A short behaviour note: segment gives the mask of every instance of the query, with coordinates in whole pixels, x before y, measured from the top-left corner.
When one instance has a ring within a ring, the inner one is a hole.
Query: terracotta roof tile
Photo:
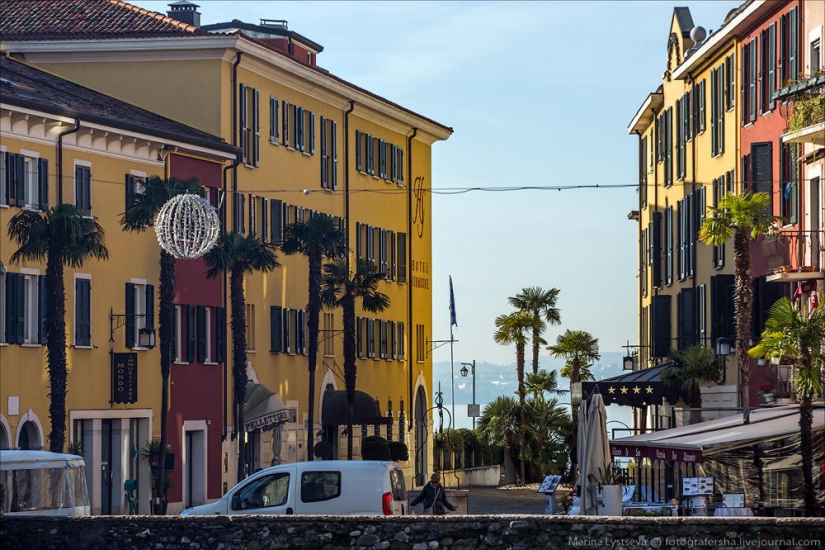
[[[0,36],[4,40],[36,40],[53,39],[74,40],[106,38],[148,38],[152,37],[206,35],[207,32],[163,15],[117,0],[3,0],[0,10]]]
[[[10,58],[0,55],[0,96],[4,103],[36,109],[65,116],[78,117],[83,121],[99,123],[191,144],[209,147],[233,153],[237,149],[226,143],[223,139],[90,89]]]

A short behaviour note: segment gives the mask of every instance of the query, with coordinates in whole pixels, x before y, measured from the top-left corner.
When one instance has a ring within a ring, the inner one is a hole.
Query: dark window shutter
[[[25,277],[21,274],[7,272],[5,275],[6,281],[6,342],[10,344],[22,344],[23,340],[23,328],[25,320]]]
[[[754,192],[765,192],[772,196],[772,142],[760,142],[751,144],[751,176],[752,188]]]
[[[698,102],[699,130],[704,131],[706,127],[706,87],[704,78],[700,83],[699,87],[698,98]]]
[[[679,294],[679,327],[680,349],[684,349],[694,345],[696,343],[695,336],[695,309],[693,289],[684,289]]]
[[[338,164],[337,147],[337,124],[335,120],[331,121],[330,141],[330,145],[332,160],[330,171],[331,172],[330,177],[333,190],[337,190],[337,168]]]
[[[135,289],[136,285],[132,283],[126,283],[125,310],[125,348],[133,348],[135,345]]]
[[[244,84],[239,84],[239,91],[238,101],[239,111],[239,146],[242,150],[243,162],[247,164],[251,163],[248,139],[248,113],[247,86]]]
[[[216,331],[215,335],[216,349],[216,361],[220,363],[226,361],[226,313],[225,308],[221,307],[216,309]]]
[[[364,357],[364,337],[363,322],[363,318],[359,317],[356,320],[356,333],[357,351],[357,355],[360,359]]]
[[[652,357],[656,358],[663,357],[667,357],[670,349],[671,333],[671,323],[670,319],[671,305],[671,296],[667,295],[658,295],[653,297],[652,306],[653,324]]]
[[[182,321],[180,317],[181,310],[181,306],[175,305],[174,307],[172,331],[171,332],[171,358],[172,362],[177,362],[181,360],[178,345],[179,331],[182,330]]]
[[[277,98],[270,96],[270,141],[277,142],[278,136],[278,112],[279,102]]]
[[[253,138],[252,149],[252,164],[255,166],[259,166],[260,162],[260,105],[259,90],[253,88],[252,100],[253,98],[252,113],[253,118],[252,123]]]
[[[734,308],[734,292],[735,286],[733,274],[724,274],[715,276],[711,278],[711,339],[714,344],[719,337],[735,338],[736,330]]]
[[[282,348],[283,352],[287,353],[291,353],[291,345],[290,314],[290,308],[282,308],[282,329],[283,327],[282,335],[283,333]]]
[[[662,274],[661,270],[662,258],[662,236],[663,214],[660,212],[655,212],[651,224],[651,274],[652,280],[651,284],[655,288],[662,286]]]
[[[788,217],[791,223],[796,223],[798,220],[798,200],[799,178],[799,166],[798,161],[800,144],[793,143],[789,145],[790,153],[790,187],[789,196],[790,202],[789,207],[790,211]]]
[[[289,133],[289,120],[290,104],[286,101],[282,101],[282,143],[287,146],[291,145],[290,144]]]
[[[145,294],[146,318],[145,327],[152,329],[154,329],[155,325],[154,320],[154,285],[150,285],[146,284],[145,287]]]
[[[362,154],[363,156],[362,147],[362,140],[360,131],[356,130],[355,141],[355,146],[356,168],[359,171],[363,171],[363,165]]]
[[[269,199],[263,197],[261,203],[261,237],[264,242],[270,242],[269,214]]]
[[[280,353],[283,350],[282,341],[282,308],[279,306],[270,306],[270,352]]]
[[[769,83],[768,87],[771,98],[769,102],[769,105],[771,109],[775,108],[776,102],[772,97],[777,88],[776,71],[776,58],[777,54],[776,47],[776,23],[774,22],[769,27],[768,35],[769,45],[768,75]]]
[[[9,205],[9,182],[12,174],[12,170],[10,167],[10,161],[11,155],[7,152],[2,152],[2,157],[0,160],[3,163],[4,173],[3,181],[0,181],[0,204],[5,205]]]
[[[757,341],[761,338],[761,334],[765,327],[765,323],[768,317],[770,310],[774,303],[785,295],[784,289],[786,285],[774,282],[766,282],[765,276],[761,276],[754,280],[754,296],[753,301],[754,307],[752,317],[752,325],[751,338]]]
[[[76,301],[75,312],[76,316],[75,337],[75,344],[81,346],[91,346],[90,321],[90,280],[86,279],[76,279]]]
[[[309,150],[311,155],[315,155],[315,113],[310,111],[309,114],[309,127],[308,132]]]
[[[407,280],[407,271],[406,242],[406,234],[398,232],[397,235],[397,241],[398,245],[396,249],[397,251],[397,270],[398,272],[397,279],[399,283],[405,283]]]
[[[321,187],[325,188],[329,187],[328,165],[327,148],[327,118],[322,116],[320,119],[320,147]]]
[[[125,177],[125,209],[127,210],[134,205],[135,183],[135,176],[128,174]]]
[[[274,200],[270,200],[270,226],[271,236],[270,240],[273,244],[280,245],[282,242],[282,236],[283,232],[282,227],[282,210],[283,208],[282,201],[273,199]]]
[[[197,344],[196,342],[197,362],[202,363],[206,361],[207,352],[206,345],[206,308],[203,306],[196,306],[196,313],[197,319],[196,324]]]
[[[749,93],[748,116],[748,122],[753,122],[756,120],[757,108],[757,73],[758,69],[757,62],[757,49],[756,38],[754,38],[750,41],[749,48],[749,60],[745,61],[749,63]]]
[[[16,205],[21,207],[25,205],[25,157],[22,155],[15,155],[15,166],[16,166],[14,175],[15,179],[15,189]]]
[[[48,193],[49,189],[48,182],[49,175],[48,170],[48,160],[40,158],[42,159],[38,159],[38,185],[39,205],[39,209],[44,211],[48,209]]]
[[[796,80],[798,77],[798,41],[799,32],[798,21],[799,21],[797,7],[792,7],[788,14],[788,76],[789,80]]]
[[[403,186],[404,182],[404,167],[403,163],[404,153],[403,149],[399,147],[397,150],[398,154],[398,184]]]
[[[197,332],[196,331],[196,307],[191,305],[186,305],[186,355],[186,362],[191,363],[195,362],[196,339]]]
[[[45,284],[46,280],[45,276],[41,275],[37,277],[38,293],[37,315],[38,329],[38,336],[37,343],[43,344],[47,344],[46,321],[47,311],[45,302],[46,294]]]

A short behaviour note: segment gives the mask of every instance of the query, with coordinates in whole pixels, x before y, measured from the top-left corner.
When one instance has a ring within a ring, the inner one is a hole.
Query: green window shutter
[[[191,305],[186,305],[186,362],[191,363],[195,362],[196,340],[197,333],[196,330],[196,307]]]
[[[49,176],[48,169],[48,160],[40,158],[42,159],[38,159],[38,185],[39,205],[39,209],[43,211],[48,210],[48,195],[49,189],[48,180]]]
[[[252,112],[252,130],[254,134],[253,136],[252,151],[252,164],[255,166],[259,166],[260,162],[260,97],[259,90],[253,88],[252,101],[253,99]]]
[[[777,89],[776,74],[776,65],[777,61],[776,57],[777,53],[776,48],[776,23],[774,22],[769,27],[768,33],[769,49],[768,56],[769,54],[768,66],[769,94],[771,98],[769,102],[770,109],[774,109],[776,105],[776,101],[772,98],[774,93]]]
[[[309,124],[308,135],[310,155],[315,155],[315,113],[311,111],[309,113]]]
[[[279,353],[283,351],[282,334],[282,308],[279,306],[270,306],[270,351],[274,353]]]
[[[330,166],[332,187],[333,191],[338,189],[337,180],[338,165],[337,144],[337,121],[331,121],[330,142],[330,146],[332,158],[331,168]]]
[[[286,101],[282,101],[282,144],[288,146],[290,145],[289,130],[289,120],[290,104]]]
[[[282,308],[282,333],[283,337],[282,344],[282,351],[285,353],[290,353],[292,350],[291,345],[291,327],[290,323],[291,317],[291,310],[288,308]]]
[[[751,144],[751,175],[752,187],[754,192],[764,192],[772,195],[772,141]]]
[[[76,279],[76,302],[75,311],[76,315],[75,338],[76,345],[83,346],[91,346],[90,321],[90,279]]]
[[[14,176],[15,180],[14,185],[16,200],[14,204],[21,207],[25,205],[25,157],[22,155],[15,155],[15,167]]]
[[[20,273],[5,273],[6,281],[6,342],[10,344],[22,344],[25,319],[25,277]]]
[[[127,210],[134,205],[135,193],[135,176],[128,174],[125,177],[125,210]]]
[[[397,235],[397,253],[398,275],[397,279],[399,283],[406,283],[407,278],[406,238],[406,234],[398,232]]]
[[[270,96],[270,142],[278,142],[278,112],[279,102],[277,98]]]
[[[239,146],[242,151],[243,161],[246,165],[251,163],[248,138],[248,111],[247,86],[244,84],[239,84],[239,99],[238,103],[239,109]]]
[[[699,126],[699,131],[702,132],[706,129],[706,91],[705,80],[703,79],[700,83],[699,87],[698,98]]]
[[[45,287],[46,277],[42,275],[37,276],[38,296],[37,312],[38,332],[38,337],[37,342],[41,344],[46,344],[47,342],[46,324],[47,312],[45,300],[46,296],[46,291]]]
[[[154,317],[154,285],[145,285],[146,314],[145,320],[146,319],[145,325],[147,328],[154,329],[155,328]]]
[[[261,237],[264,242],[270,242],[269,217],[269,199],[265,198],[262,198],[261,219]]]
[[[207,323],[206,314],[206,310],[205,306],[196,306],[196,315],[197,319],[196,324],[197,343],[196,341],[197,362],[202,363],[206,361],[207,354],[206,343],[206,321]]]
[[[327,151],[327,118],[322,116],[320,119],[320,167],[321,179],[320,183],[322,188],[327,188],[329,185],[328,164]]]
[[[754,38],[750,41],[749,48],[749,62],[748,60],[750,70],[749,77],[749,100],[748,111],[749,115],[748,122],[753,122],[756,120],[757,108],[757,70],[758,72],[757,58],[758,50],[757,52],[756,38]]]
[[[795,80],[799,77],[798,70],[799,27],[798,24],[799,20],[797,7],[792,7],[788,14],[788,80]]]
[[[362,140],[360,131],[356,130],[355,137],[355,146],[356,166],[357,171],[363,171],[363,161]]]
[[[270,242],[279,246],[283,241],[282,237],[283,233],[282,222],[282,210],[283,208],[282,201],[273,199],[274,200],[270,200],[270,227],[271,235]]]
[[[216,348],[216,361],[220,363],[224,362],[226,359],[226,313],[225,308],[221,307],[216,309],[216,332],[215,336]]]
[[[790,211],[788,217],[791,223],[797,223],[798,219],[798,200],[799,178],[799,166],[798,162],[799,154],[799,144],[790,144],[790,203],[789,207]]]
[[[135,347],[135,291],[136,285],[132,283],[126,283],[125,308],[125,348],[131,348]]]

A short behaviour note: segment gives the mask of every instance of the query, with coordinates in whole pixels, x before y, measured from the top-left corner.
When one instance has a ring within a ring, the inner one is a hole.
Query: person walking
[[[410,502],[410,506],[413,508],[419,503],[423,501],[423,514],[442,515],[446,514],[445,508],[455,512],[456,506],[449,503],[446,497],[446,491],[440,483],[440,475],[437,473],[432,474],[431,479],[423,488],[420,493],[414,500]]]

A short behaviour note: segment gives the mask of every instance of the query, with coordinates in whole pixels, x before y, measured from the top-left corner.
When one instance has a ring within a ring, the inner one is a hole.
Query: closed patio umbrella
[[[576,451],[579,473],[578,479],[581,514],[585,514],[585,494],[587,493],[589,485],[587,481],[588,472],[586,459],[587,455],[587,435],[586,431],[587,421],[587,400],[583,398],[579,405],[577,433],[576,440],[577,447]]]
[[[596,485],[586,479],[592,474],[598,476],[600,472],[612,467],[612,457],[610,452],[609,439],[606,424],[606,411],[601,394],[595,392],[590,398],[590,403],[587,414],[585,433],[585,455],[583,460],[585,465],[583,477],[587,482],[588,489]],[[597,503],[594,497],[594,490],[583,491],[582,500],[582,510],[584,514],[595,513]]]

